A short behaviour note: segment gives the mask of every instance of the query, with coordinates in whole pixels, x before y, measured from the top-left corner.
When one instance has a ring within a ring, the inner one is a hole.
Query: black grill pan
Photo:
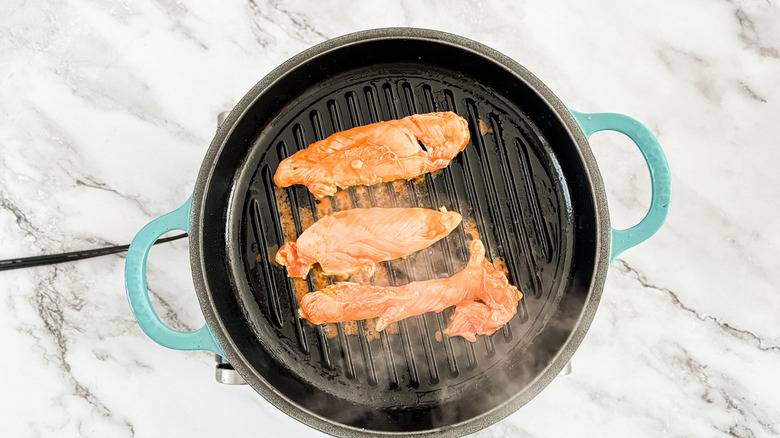
[[[194,194],[190,229],[194,277],[206,320],[227,358],[252,387],[285,412],[321,430],[338,435],[374,434],[459,435],[483,428],[521,407],[555,377],[579,344],[595,312],[608,262],[609,232],[603,188],[585,139],[565,107],[533,75],[502,55],[469,40],[433,31],[389,29],[352,35],[324,43],[288,61],[249,92],[222,125],[203,164]],[[505,263],[509,280],[524,293],[514,320],[490,337],[479,336],[476,344],[442,335],[452,309],[410,318],[379,334],[363,323],[316,326],[298,318],[296,295],[321,287],[330,280],[314,277],[296,285],[272,259],[275,250],[323,214],[338,210],[369,206],[415,206],[459,211],[465,222],[441,242],[406,258],[383,263],[373,281],[394,284],[452,275],[466,265],[468,243],[475,233],[484,241],[489,259]],[[278,190],[271,179],[280,160],[335,132],[359,125],[433,111],[453,111],[468,120],[472,140],[445,170],[411,180],[343,190],[327,202],[317,202],[302,185]]]

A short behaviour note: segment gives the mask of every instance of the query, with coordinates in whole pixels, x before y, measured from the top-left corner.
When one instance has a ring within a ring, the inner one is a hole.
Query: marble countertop
[[[36,2],[12,0],[0,4],[0,260],[127,243],[146,222],[175,208],[187,198],[215,128],[217,114],[230,108],[265,74],[291,56],[321,41],[357,30],[390,26],[428,27],[462,35],[498,49],[531,70],[569,106],[584,112],[620,112],[642,120],[657,136],[669,159],[674,181],[673,205],[666,225],[652,239],[620,256],[611,266],[601,304],[588,335],[573,358],[573,374],[557,379],[520,411],[476,435],[481,437],[660,436],[762,437],[780,435],[780,227],[775,226],[780,210],[780,147],[780,9],[776,0],[579,2],[575,1],[417,2],[314,2],[263,0],[207,2],[77,0]],[[118,255],[53,266],[0,273],[0,436],[321,436],[270,405],[250,388],[225,386],[214,382],[214,358],[210,353],[170,351],[152,342],[140,331],[127,306],[123,283],[124,256]],[[649,205],[649,183],[639,153],[619,134],[597,134],[590,139],[607,187],[613,225],[619,228],[635,224]],[[153,301],[161,316],[175,328],[192,329],[204,323],[191,283],[186,241],[154,247],[148,272]]]

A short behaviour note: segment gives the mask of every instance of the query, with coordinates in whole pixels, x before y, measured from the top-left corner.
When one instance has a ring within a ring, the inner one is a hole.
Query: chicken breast
[[[316,198],[334,195],[338,187],[344,188],[356,185],[368,185],[400,179],[409,179],[422,174],[446,167],[452,158],[465,148],[469,140],[469,132],[466,120],[450,111],[409,116],[399,120],[393,120],[366,125],[335,133],[324,140],[318,141],[282,161],[275,172],[274,181],[280,188],[298,184],[306,185]]]
[[[275,261],[287,267],[289,276],[305,278],[313,263],[319,263],[324,273],[330,275],[348,275],[362,270],[372,276],[378,262],[405,256],[425,248],[446,236],[461,223],[462,217],[459,213],[419,208],[382,208],[353,209],[341,211],[323,217],[303,232],[295,242],[287,242],[279,249]]]
[[[509,284],[504,272],[497,270],[485,257],[485,247],[479,239],[471,241],[470,250],[470,260],[464,269],[449,278],[413,282],[403,286],[391,287],[341,282],[302,296],[299,312],[300,316],[316,324],[368,319],[378,317],[376,329],[381,331],[391,323],[412,316],[432,311],[439,312],[450,306],[456,306],[452,319],[445,333],[450,336],[461,336],[474,343],[478,334],[490,335],[508,322],[515,314],[518,301],[522,298],[522,293],[515,287]]]

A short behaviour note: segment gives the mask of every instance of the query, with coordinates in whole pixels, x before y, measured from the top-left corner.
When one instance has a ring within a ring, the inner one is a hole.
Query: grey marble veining
[[[0,4],[0,259],[127,243],[146,222],[179,206],[187,198],[215,128],[217,114],[229,108],[264,75],[291,56],[326,39],[357,30],[389,26],[425,27],[461,34],[507,54],[539,76],[569,107],[586,112],[608,111],[628,114],[647,124],[665,148],[674,179],[674,200],[667,224],[654,238],[624,254],[611,266],[601,305],[588,335],[573,358],[574,373],[555,381],[523,409],[475,436],[490,437],[631,436],[688,436],[759,437],[780,435],[780,262],[780,228],[776,226],[780,195],[780,122],[780,12],[776,1],[480,2],[290,2],[251,0],[214,3],[165,0],[125,2],[90,0],[32,2],[12,0]],[[0,436],[318,436],[316,432],[281,413],[248,388],[215,384],[210,353],[169,351],[146,338],[132,318],[123,290],[123,256],[111,256],[56,266],[0,273]],[[640,219],[649,203],[649,182],[636,150],[617,134],[597,134],[590,139],[607,187],[613,224],[626,228]],[[174,328],[190,331],[203,323],[191,284],[186,241],[153,248],[147,274],[156,311]]]

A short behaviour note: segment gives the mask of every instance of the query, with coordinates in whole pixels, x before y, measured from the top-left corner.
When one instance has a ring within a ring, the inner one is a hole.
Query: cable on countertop
[[[0,260],[0,271],[27,268],[69,262],[123,252],[128,250],[129,245],[120,245],[89,250],[85,250],[56,254]],[[187,232],[158,240],[153,244],[155,245],[180,239],[188,236]]]

